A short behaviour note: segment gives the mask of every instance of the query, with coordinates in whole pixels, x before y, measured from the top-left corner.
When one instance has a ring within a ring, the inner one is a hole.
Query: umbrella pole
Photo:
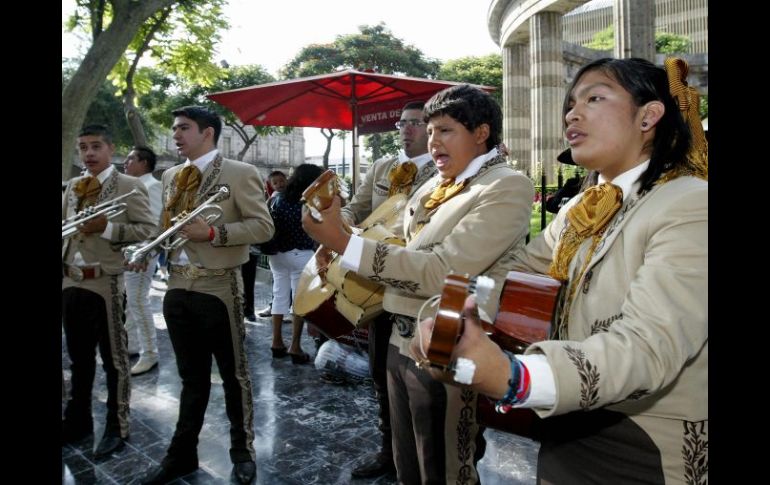
[[[351,176],[351,198],[355,193],[357,188],[358,182],[360,163],[359,165],[358,142],[358,130],[357,123],[358,125],[357,104],[355,97],[351,102],[352,106],[352,114],[353,118],[352,129],[352,141],[353,145],[352,149]]]

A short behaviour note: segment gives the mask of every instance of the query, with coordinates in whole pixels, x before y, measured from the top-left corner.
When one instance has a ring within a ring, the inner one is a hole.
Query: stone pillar
[[[539,182],[541,175],[541,170],[545,170],[548,183],[554,182],[556,175],[556,158],[565,145],[563,139],[562,107],[565,90],[565,68],[563,62],[562,31],[561,14],[556,12],[540,12],[530,18],[531,98],[532,121],[531,125],[532,149],[532,177]]]
[[[636,57],[655,62],[655,40],[654,36],[655,30],[655,9],[654,0],[615,0],[613,10],[613,20],[615,27],[615,40],[614,57],[619,58],[627,58]]]
[[[503,140],[510,152],[509,160],[516,162],[514,168],[525,173],[531,173],[530,103],[530,85],[529,48],[527,44],[515,43],[508,46],[504,46],[502,50],[503,74]]]

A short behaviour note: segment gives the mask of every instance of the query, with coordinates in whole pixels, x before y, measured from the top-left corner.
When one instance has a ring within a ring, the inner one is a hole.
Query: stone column
[[[510,152],[509,159],[516,162],[515,168],[525,173],[531,173],[530,103],[530,83],[529,48],[527,44],[521,43],[515,43],[503,47],[502,51],[503,73],[503,140]]]
[[[530,18],[530,56],[531,62],[530,75],[532,86],[531,92],[532,126],[532,176],[539,185],[541,170],[545,170],[548,183],[552,183],[556,176],[555,165],[557,164],[556,157],[564,148],[563,136],[562,107],[565,90],[565,68],[563,62],[562,31],[561,14],[556,12],[540,12]]]
[[[627,58],[636,57],[655,62],[655,41],[654,37],[655,27],[655,9],[654,0],[615,0],[613,10],[613,20],[615,27],[615,40],[614,57],[619,58]]]

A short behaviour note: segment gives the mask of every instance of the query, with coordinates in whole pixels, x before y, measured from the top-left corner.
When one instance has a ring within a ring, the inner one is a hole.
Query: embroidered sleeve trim
[[[399,289],[416,293],[420,287],[419,283],[413,281],[390,278],[379,276],[385,269],[385,260],[390,251],[387,244],[379,242],[377,242],[375,250],[374,259],[372,265],[373,276],[369,277],[370,280],[390,286]]]
[[[585,357],[585,353],[581,350],[567,345],[565,349],[569,358],[577,368],[581,380],[580,393],[580,408],[586,411],[598,402],[598,384],[600,375],[595,366],[590,363]]]
[[[704,422],[692,422],[684,421],[684,440],[682,449],[685,471],[685,480],[688,485],[706,485],[708,476],[708,441]]]

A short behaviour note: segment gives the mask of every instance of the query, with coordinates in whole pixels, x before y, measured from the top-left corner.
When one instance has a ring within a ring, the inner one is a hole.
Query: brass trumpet
[[[211,224],[222,216],[223,212],[219,206],[213,203],[229,193],[229,189],[223,186],[213,195],[199,206],[189,212],[182,212],[171,220],[173,225],[163,232],[155,240],[143,245],[137,244],[128,246],[123,249],[123,254],[127,265],[134,265],[145,264],[147,257],[151,254],[154,249],[158,247],[163,250],[170,251],[177,249],[186,243],[188,239],[180,236],[175,240],[171,240],[174,235],[183,227],[205,211],[209,211],[213,212],[204,217],[207,224]]]
[[[133,195],[141,193],[138,189],[134,189],[123,195],[97,205],[87,207],[74,215],[62,220],[62,240],[77,234],[79,225],[103,215],[109,220],[123,213],[127,210],[127,203],[121,201]]]

